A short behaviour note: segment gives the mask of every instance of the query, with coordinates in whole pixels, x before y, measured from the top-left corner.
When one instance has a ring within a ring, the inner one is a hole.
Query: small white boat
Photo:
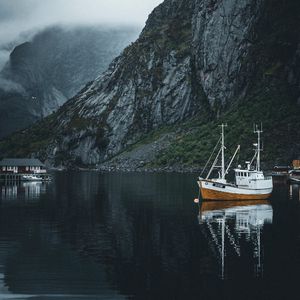
[[[41,181],[43,180],[42,177],[35,175],[30,174],[28,175],[22,175],[21,180],[24,181]]]
[[[300,182],[300,169],[294,169],[290,171],[289,172],[289,179],[291,183],[295,183],[299,184]]]
[[[225,149],[224,128],[227,126],[223,124],[221,126],[222,130],[221,135],[218,145],[221,141],[221,147],[218,153],[206,178],[199,177],[198,183],[201,193],[202,199],[207,200],[260,200],[270,198],[273,188],[273,184],[272,177],[265,177],[263,172],[260,168],[261,138],[262,131],[256,126],[254,131],[258,136],[258,141],[255,145],[255,153],[251,161],[246,162],[247,168],[243,169],[240,165],[237,169],[234,169],[235,175],[235,182],[231,183],[227,181],[226,177],[235,157],[240,150],[240,146],[238,146],[227,168],[225,168]],[[219,177],[210,179],[211,174],[215,168],[220,168]],[[217,166],[220,154],[221,156],[221,166]],[[255,160],[257,166],[253,166]]]
[[[292,177],[290,177],[290,183],[295,184],[300,184],[300,178]]]

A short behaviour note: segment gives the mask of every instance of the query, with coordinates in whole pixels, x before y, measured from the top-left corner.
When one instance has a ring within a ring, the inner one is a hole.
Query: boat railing
[[[250,179],[250,181],[255,181],[268,180],[272,180],[272,176],[266,176],[262,178],[258,178]]]

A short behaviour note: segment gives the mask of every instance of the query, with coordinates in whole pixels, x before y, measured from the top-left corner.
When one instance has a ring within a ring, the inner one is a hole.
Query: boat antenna
[[[221,179],[225,179],[226,172],[225,171],[225,148],[226,150],[225,143],[224,132],[224,128],[227,127],[227,124],[223,124],[218,126],[222,127],[221,128],[221,139],[222,137],[221,145],[222,143],[221,148],[222,157],[221,174]]]
[[[255,124],[254,129],[254,133],[256,133],[258,137],[257,146],[257,165],[256,167],[257,171],[260,171],[260,155],[261,157],[260,152],[262,151],[261,146],[261,133],[263,133],[262,126],[262,122],[261,125],[260,130],[257,124]]]

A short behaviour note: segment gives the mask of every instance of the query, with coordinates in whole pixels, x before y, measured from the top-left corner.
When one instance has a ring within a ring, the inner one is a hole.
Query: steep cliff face
[[[193,18],[193,39],[194,53],[196,57],[196,68],[200,75],[202,86],[211,106],[223,106],[231,102],[236,98],[243,97],[247,87],[247,76],[241,76],[241,69],[243,62],[248,56],[255,24],[259,20],[262,9],[263,0],[254,1],[252,0],[219,0],[215,1],[209,0],[198,0]]]
[[[290,90],[289,99],[297,99],[299,77],[297,71],[299,61],[297,47],[300,40],[295,28],[300,24],[298,16],[300,9],[299,4],[292,2],[288,4],[281,0],[166,0],[152,12],[138,40],[124,51],[110,66],[107,71],[100,76],[66,104],[55,114],[24,134],[39,137],[39,147],[31,147],[29,153],[35,152],[54,163],[68,162],[73,163],[95,164],[109,159],[140,139],[144,135],[162,126],[178,124],[194,116],[203,121],[217,119],[227,111],[245,102],[249,104],[267,91],[272,91],[268,97],[280,90]],[[44,132],[46,128],[55,128],[56,133],[49,132],[41,139],[40,130]],[[289,17],[288,13],[292,8],[293,12]]]
[[[137,140],[141,134],[149,131],[163,124],[171,124],[183,120],[199,111],[201,102],[198,96],[201,86],[193,84],[191,55],[192,25],[192,15],[194,6],[190,1],[177,1],[178,6],[174,6],[170,3],[166,3],[155,10],[150,17],[148,22],[139,39],[131,46],[126,49],[121,56],[114,61],[106,72],[97,79],[73,100],[67,103],[57,116],[62,121],[59,130],[63,132],[71,127],[72,131],[71,135],[66,135],[59,140],[59,149],[68,150],[70,142],[77,148],[73,149],[75,156],[79,155],[85,163],[95,163],[117,153],[129,144]],[[90,134],[86,137],[86,131],[77,129],[72,126],[74,118],[84,120],[93,120]]]
[[[50,114],[81,90],[87,82],[93,80],[108,67],[109,63],[137,36],[137,30],[132,28],[84,27],[71,27],[67,28],[57,27],[51,27],[40,32],[33,37],[32,41],[16,46],[10,55],[10,59],[1,72],[0,77],[1,108],[0,112],[2,116],[0,137],[16,129],[20,129],[34,121]],[[9,110],[9,116],[5,117]],[[28,122],[21,121],[23,118]]]

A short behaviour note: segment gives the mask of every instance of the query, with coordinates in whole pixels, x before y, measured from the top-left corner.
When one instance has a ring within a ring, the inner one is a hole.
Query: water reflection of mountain
[[[190,276],[197,268],[192,259],[197,250],[189,252],[190,245],[196,241],[193,234],[198,234],[197,225],[191,215],[195,210],[186,199],[193,198],[194,189],[190,188],[190,195],[182,197],[184,192],[183,187],[194,187],[194,182],[187,177],[186,184],[182,183],[183,177],[152,174],[145,176],[138,174],[108,174],[86,173],[73,173],[72,176],[57,175],[47,203],[47,216],[51,222],[51,229],[60,242],[67,242],[81,257],[90,257],[106,270],[107,279],[112,285],[117,286],[121,293],[126,295],[151,293],[155,292],[164,293],[169,297],[175,297],[179,290],[173,287],[174,281],[188,282]]]
[[[273,201],[274,214],[268,202],[243,203],[239,209],[227,202],[222,205],[210,203],[202,206],[199,226],[197,209],[191,201],[197,189],[193,176],[174,174],[102,174],[90,172],[59,172],[54,177],[45,194],[41,194],[39,205],[0,205],[0,294],[1,292],[1,280],[12,294],[63,294],[75,299],[80,295],[89,295],[81,299],[92,299],[90,295],[98,295],[94,299],[106,298],[119,299],[268,299],[271,287],[277,290],[273,293],[279,295],[281,290],[286,294],[286,287],[298,280],[300,267],[295,258],[299,256],[299,211],[293,206],[285,210],[280,201]],[[222,273],[222,231],[224,219],[224,277],[231,280],[219,280]],[[214,233],[214,239],[209,229],[209,225]],[[283,194],[286,198],[288,194],[286,189]],[[289,276],[292,269],[295,276]]]
[[[85,176],[84,173],[78,176],[74,176],[70,184],[68,176],[58,176],[54,185],[46,186],[46,194],[44,194],[44,184],[27,184],[1,186],[1,198],[5,203],[12,203],[16,205],[0,205],[0,298],[16,296],[14,297],[22,299],[21,295],[41,295],[46,298],[56,299],[99,299],[98,294],[102,295],[106,299],[124,299],[111,286],[106,273],[105,266],[95,262],[95,256],[87,256],[84,248],[100,237],[99,246],[105,246],[108,238],[97,234],[98,232],[94,217],[96,212],[94,202],[97,197],[93,192],[98,190],[98,176]],[[44,198],[38,206],[25,206],[23,200],[36,201],[42,194]]]
[[[1,201],[5,203],[8,203],[12,201],[12,200],[16,200],[29,202],[33,202],[37,201],[40,197],[41,195],[46,193],[47,184],[46,183],[38,182],[22,182],[20,183],[14,182],[3,185],[0,185],[1,191]]]
[[[213,253],[217,259],[219,265],[221,278],[224,279],[230,276],[230,269],[232,262],[236,263],[241,256],[249,256],[246,260],[249,264],[245,269],[245,272],[249,271],[249,265],[253,266],[255,276],[263,276],[263,246],[262,240],[263,229],[265,224],[272,224],[273,220],[273,211],[272,207],[268,201],[245,201],[223,202],[211,201],[209,202],[202,202],[199,215],[199,221],[202,231],[206,237]],[[240,262],[241,264],[246,259],[241,259]]]
[[[173,280],[184,279],[190,257],[188,246],[192,237],[185,234],[185,217],[189,220],[188,226],[195,223],[190,217],[190,211],[184,215],[184,208],[179,215],[178,210],[186,201],[182,201],[180,184],[171,186],[181,179],[170,176],[147,176],[119,174],[100,174],[88,172],[58,173],[44,194],[43,185],[26,184],[1,186],[1,202],[7,204],[13,203],[16,205],[0,205],[0,268],[0,273],[3,272],[3,279],[0,283],[0,294],[2,282],[12,294],[43,294],[90,295],[104,295],[108,298],[119,299],[124,295],[144,294],[153,286],[155,291],[176,295],[176,289],[164,288],[173,286]],[[28,208],[24,203],[25,198],[26,202],[35,201],[41,205]],[[36,201],[42,197],[42,201]]]

